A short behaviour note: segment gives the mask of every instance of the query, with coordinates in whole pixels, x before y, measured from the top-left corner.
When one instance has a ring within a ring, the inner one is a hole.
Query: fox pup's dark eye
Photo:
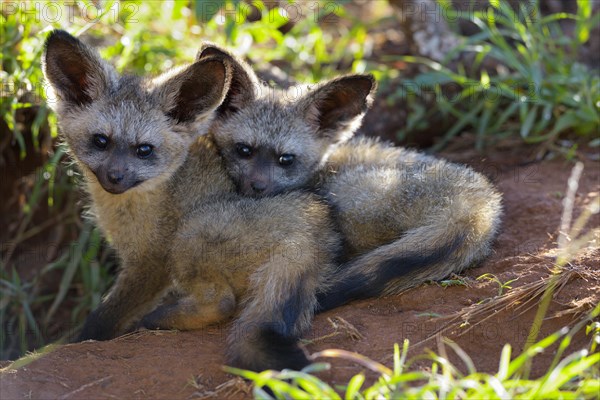
[[[252,148],[249,146],[245,144],[241,143],[237,143],[236,146],[237,153],[242,157],[247,158],[252,156]]]
[[[283,166],[287,166],[292,165],[295,159],[295,155],[291,154],[284,154],[279,157],[279,164]]]
[[[148,144],[142,144],[137,147],[136,152],[138,157],[143,159],[149,157],[153,152],[153,146]]]
[[[92,142],[95,147],[101,150],[103,150],[107,148],[109,142],[109,138],[105,135],[101,134],[95,134],[93,137]]]

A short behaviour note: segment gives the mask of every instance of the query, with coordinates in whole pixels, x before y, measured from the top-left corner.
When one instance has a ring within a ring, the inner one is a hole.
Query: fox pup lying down
[[[371,75],[354,75],[342,77],[322,84],[312,90],[300,87],[283,92],[261,85],[250,67],[224,50],[207,44],[199,53],[197,61],[220,55],[229,59],[233,66],[232,82],[221,110],[224,116],[213,123],[210,133],[226,163],[228,172],[242,195],[255,198],[272,196],[302,187],[312,188],[330,203],[345,244],[344,255],[347,262],[338,268],[330,286],[319,289],[318,310],[330,309],[353,299],[396,293],[429,280],[438,280],[480,261],[490,252],[490,245],[498,229],[502,211],[500,195],[486,178],[469,168],[399,147],[393,147],[368,138],[349,139],[354,134],[371,102],[376,86]]]
[[[232,67],[228,59],[218,55],[203,58],[188,66],[151,80],[132,76],[121,76],[90,47],[63,31],[52,31],[47,39],[43,59],[44,74],[57,96],[55,105],[62,134],[83,176],[97,223],[116,249],[121,261],[121,270],[114,285],[99,307],[89,315],[78,340],[106,340],[126,332],[145,314],[152,310],[168,288],[175,284],[185,295],[177,304],[157,310],[155,318],[168,326],[181,329],[194,329],[237,315],[229,338],[227,362],[236,366],[256,370],[304,367],[309,361],[296,341],[308,328],[317,305],[317,293],[327,286],[335,269],[332,258],[339,250],[340,240],[331,223],[327,205],[313,193],[291,192],[282,196],[255,199],[237,194],[211,138],[204,135],[212,121],[225,117],[220,107],[228,92],[232,76]]]

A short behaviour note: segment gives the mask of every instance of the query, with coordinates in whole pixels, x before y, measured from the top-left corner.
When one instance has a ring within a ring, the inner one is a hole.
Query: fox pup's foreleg
[[[98,308],[91,313],[87,318],[77,341],[88,340],[107,340],[126,332],[139,317],[152,309],[162,296],[171,283],[169,272],[164,262],[153,262],[146,260],[138,260],[134,261],[125,261],[122,270],[119,274],[113,287]],[[152,271],[151,275],[148,271]]]
[[[310,363],[303,350],[298,346],[297,342],[310,326],[316,304],[316,293],[318,285],[318,279],[314,271],[307,271],[297,276],[298,266],[283,257],[278,257],[259,268],[250,278],[250,287],[245,300],[241,314],[234,324],[228,340],[228,363],[237,367],[258,371],[268,368],[275,369],[291,368],[299,370]],[[307,260],[304,265],[314,265],[314,260]]]

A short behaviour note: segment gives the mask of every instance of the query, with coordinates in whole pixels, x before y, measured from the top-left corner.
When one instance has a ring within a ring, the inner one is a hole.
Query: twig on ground
[[[112,378],[112,374],[108,376],[86,384],[78,388],[59,397],[60,400],[66,399],[71,396],[80,392],[88,388],[99,384]]]
[[[195,387],[202,390],[193,393],[191,397],[199,399],[222,398],[229,398],[239,393],[243,393],[249,395],[251,391],[252,384],[246,382],[240,377],[236,377],[219,385],[213,390],[203,390],[204,386],[200,381],[201,376],[197,376],[194,380]]]
[[[328,318],[328,321],[334,329],[334,332],[313,339],[309,339],[303,340],[303,344],[312,344],[316,342],[321,341],[337,336],[342,333],[345,333],[347,337],[354,341],[362,340],[364,337],[358,330],[356,327],[341,317],[337,316],[339,317]]]

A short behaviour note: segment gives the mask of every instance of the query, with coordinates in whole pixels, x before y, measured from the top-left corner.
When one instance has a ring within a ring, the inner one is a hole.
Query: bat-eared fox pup
[[[237,194],[212,138],[205,134],[211,124],[226,117],[236,103],[225,97],[238,89],[230,87],[234,70],[229,58],[218,55],[204,57],[192,64],[153,79],[119,74],[91,48],[64,31],[55,30],[47,37],[43,59],[43,71],[55,94],[53,106],[59,118],[61,132],[80,171],[91,200],[90,208],[99,226],[116,250],[121,260],[121,269],[114,285],[99,307],[88,316],[78,340],[107,340],[130,330],[144,317],[145,324],[161,328],[194,329],[235,317],[228,343],[227,364],[255,370],[305,367],[310,361],[296,342],[309,327],[317,304],[317,295],[326,290],[335,270],[332,257],[338,253],[341,241],[329,217],[329,208],[317,195],[306,192],[291,192],[277,197],[251,198]],[[177,302],[154,309],[167,290],[175,286],[183,295]]]
[[[225,102],[220,106],[224,117],[215,121],[210,131],[240,194],[255,198],[264,198],[300,188],[310,188],[327,200],[346,244],[343,253],[346,263],[339,267],[327,290],[319,290],[318,310],[327,310],[353,299],[396,293],[429,280],[438,280],[460,271],[486,257],[499,226],[502,212],[501,197],[487,179],[469,168],[406,149],[392,146],[367,138],[351,139],[372,101],[376,83],[370,75],[349,75],[326,82],[310,90],[305,87],[294,87],[284,92],[262,85],[249,66],[226,51],[213,45],[205,45],[197,57],[198,61],[219,55],[230,59],[233,72],[232,81]]]

